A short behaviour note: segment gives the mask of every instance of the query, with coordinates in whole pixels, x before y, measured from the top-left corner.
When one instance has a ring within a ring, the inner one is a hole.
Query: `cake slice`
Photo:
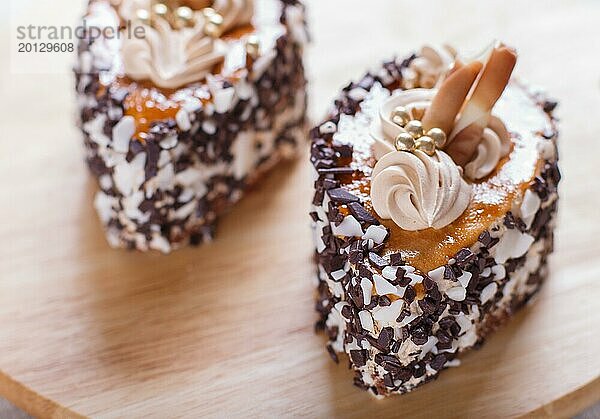
[[[329,337],[327,348],[335,362],[340,354],[346,354],[356,375],[354,384],[379,396],[407,392],[434,378],[446,367],[459,365],[459,354],[477,345],[534,295],[547,275],[547,260],[552,248],[560,176],[557,164],[557,128],[552,113],[557,104],[510,77],[517,59],[516,52],[502,44],[495,44],[479,56],[467,60],[448,47],[426,47],[408,58],[392,60],[343,90],[329,119],[311,131],[315,186],[312,213],[318,274],[317,310],[321,316],[318,325]]]
[[[198,244],[212,239],[217,217],[239,200],[247,188],[280,160],[293,157],[302,138],[306,115],[305,84],[302,55],[306,37],[303,6],[296,0],[197,0],[156,2],[148,0],[91,0],[84,20],[89,31],[78,47],[78,61],[75,69],[78,106],[88,165],[99,187],[94,203],[111,245],[142,250],[153,249],[165,252],[187,243]]]

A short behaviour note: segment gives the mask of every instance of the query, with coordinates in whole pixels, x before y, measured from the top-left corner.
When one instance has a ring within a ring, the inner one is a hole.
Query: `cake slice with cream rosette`
[[[556,148],[557,128],[551,112],[557,104],[510,78],[518,56],[510,47],[496,43],[479,56],[466,60],[447,47],[426,47],[408,59],[388,61],[378,70],[344,89],[329,120],[312,130],[311,160],[315,170],[315,190],[311,215],[314,225],[319,284],[317,309],[321,316],[318,325],[329,335],[328,350],[336,362],[340,353],[346,353],[356,374],[355,384],[378,395],[406,392],[434,378],[445,367],[459,365],[458,354],[482,342],[486,335],[507,319],[537,291],[547,273],[546,260],[552,250],[559,175]]]
[[[112,246],[167,252],[188,243],[197,244],[212,240],[217,218],[241,198],[248,188],[277,163],[296,156],[298,146],[305,138],[306,102],[303,51],[307,39],[303,5],[296,0],[90,0],[85,18],[88,26],[103,30],[99,37],[91,29],[80,42],[76,69],[77,100],[88,165],[100,188],[93,202]]]

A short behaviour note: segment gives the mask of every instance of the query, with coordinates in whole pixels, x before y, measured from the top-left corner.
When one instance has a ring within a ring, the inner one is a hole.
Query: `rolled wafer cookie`
[[[455,125],[450,135],[447,150],[457,163],[461,165],[467,162],[475,152],[483,131],[488,125],[492,109],[502,94],[506,87],[516,63],[517,56],[515,51],[501,44],[493,50],[469,98],[465,104]]]
[[[475,61],[466,65],[462,65],[449,76],[445,80],[433,100],[430,107],[426,110],[422,120],[423,127],[426,130],[436,127],[441,129],[448,134],[452,132],[456,118],[463,105],[466,98],[482,68],[483,64],[479,61]]]

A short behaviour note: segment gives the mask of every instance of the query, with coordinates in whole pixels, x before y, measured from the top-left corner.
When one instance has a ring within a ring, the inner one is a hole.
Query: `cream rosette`
[[[510,152],[510,137],[504,125],[500,119],[494,116],[490,116],[487,126],[484,130],[474,158],[470,162],[465,165],[465,175],[471,179],[478,180],[486,177],[495,170],[500,160]]]
[[[194,26],[175,29],[167,20],[160,16],[153,16],[150,24],[139,22],[145,29],[145,38],[126,37],[123,42],[122,53],[125,74],[135,80],[149,80],[160,88],[175,89],[201,80],[210,74],[216,64],[222,62],[228,50],[227,43],[220,39],[207,36],[204,30],[206,16],[199,10],[193,12]],[[225,32],[236,27],[251,23],[254,10],[253,0],[216,0],[211,7],[222,16],[221,32]],[[122,17],[129,19],[135,8],[148,2],[143,0],[127,0],[121,3],[119,10]]]
[[[460,170],[447,154],[438,150],[432,157],[418,150],[413,153],[396,151],[386,154],[375,164],[371,181],[371,196],[374,209],[382,219],[391,219],[402,229],[412,231],[430,228],[439,229],[446,226],[458,218],[465,210],[470,202],[471,186],[464,181]]]
[[[410,62],[409,67],[414,74],[416,85],[425,88],[432,88],[442,82],[446,74],[454,62],[456,51],[452,48],[446,45],[427,45],[422,47],[417,57]]]

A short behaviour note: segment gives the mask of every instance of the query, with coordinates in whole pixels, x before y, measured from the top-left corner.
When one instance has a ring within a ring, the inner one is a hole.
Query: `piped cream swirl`
[[[224,60],[228,48],[226,42],[206,36],[203,31],[204,17],[200,11],[195,11],[196,24],[192,27],[177,29],[172,28],[168,21],[160,17],[154,17],[152,26],[144,25],[145,38],[124,37],[122,53],[125,74],[135,80],[149,80],[158,87],[173,89],[201,80],[211,73],[215,66]],[[224,32],[251,22],[254,11],[254,0],[216,0],[212,6],[223,18],[222,28]],[[143,4],[145,0],[127,0],[121,3],[119,10],[123,18],[129,19],[135,5]]]
[[[456,53],[453,49],[448,46],[432,45],[427,45],[422,47],[417,57],[410,62],[409,67],[415,74],[415,84],[420,87],[425,88],[432,88],[440,83],[453,64]]]
[[[449,224],[460,216],[469,205],[471,194],[471,186],[464,180],[460,169],[447,154],[439,150],[431,157],[419,150],[413,153],[394,151],[383,156],[375,165],[371,180],[371,197],[374,210],[382,219],[391,219],[402,229],[413,231],[430,228],[439,229]]]
[[[484,129],[481,140],[477,147],[477,150],[473,159],[465,165],[465,175],[471,179],[478,180],[484,178],[493,172],[496,168],[500,160],[510,152],[510,142],[509,135],[504,125],[500,119],[492,115],[487,127]]]

